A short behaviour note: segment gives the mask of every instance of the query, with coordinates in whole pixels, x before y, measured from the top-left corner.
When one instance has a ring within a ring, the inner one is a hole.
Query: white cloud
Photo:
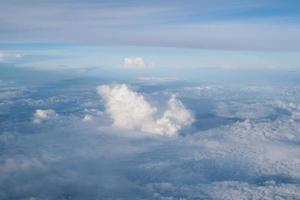
[[[131,130],[135,130],[152,133],[160,135],[175,136],[182,127],[190,125],[194,120],[192,115],[179,100],[176,99],[176,96],[172,96],[168,103],[166,110],[163,112],[162,116],[157,116],[157,109],[148,103],[145,99],[143,95],[133,91],[124,84],[120,85],[113,85],[111,86],[107,85],[99,86],[97,90],[100,96],[101,95],[105,102],[106,112],[109,114],[113,121],[113,125],[116,127]]]
[[[88,114],[84,116],[82,120],[84,122],[90,122],[94,120],[94,117],[91,115]]]
[[[112,86],[104,85],[97,88],[98,92],[104,99],[107,113],[111,116],[114,122],[114,126],[122,128],[131,129],[143,129],[144,125],[150,121],[152,121],[152,117],[156,110],[145,100],[143,96],[131,90],[125,85],[116,85]]]
[[[126,57],[125,59],[124,57],[123,66],[126,68],[142,68],[146,66],[145,63],[144,59],[141,57]]]
[[[42,122],[47,120],[56,118],[58,115],[55,111],[51,109],[45,110],[37,109],[34,114],[34,118],[33,121],[35,123],[42,123]]]
[[[153,127],[156,133],[164,133],[168,135],[173,135],[177,133],[183,126],[187,126],[191,124],[194,120],[191,114],[179,100],[177,100],[175,95],[174,94],[168,102],[168,107],[161,118],[157,120],[155,126]]]
[[[247,121],[217,125],[207,130],[199,129],[182,137],[167,138],[155,137],[150,138],[132,137],[121,135],[126,131],[113,129],[107,125],[108,120],[99,110],[99,101],[89,97],[85,92],[81,92],[82,98],[80,110],[61,119],[61,123],[56,123],[49,126],[38,127],[31,133],[24,129],[24,122],[9,122],[8,125],[13,124],[15,128],[0,134],[0,146],[4,146],[0,158],[0,199],[17,199],[21,197],[28,198],[32,195],[37,199],[57,199],[64,191],[60,188],[82,188],[79,193],[76,189],[67,191],[69,196],[75,196],[80,199],[99,198],[103,197],[103,191],[108,191],[105,197],[113,199],[122,198],[126,192],[129,199],[233,199],[275,199],[279,197],[290,199],[300,199],[300,187],[299,183],[300,173],[300,121],[292,119],[291,112],[299,108],[299,90],[288,86],[283,89],[276,85],[269,90],[256,88],[231,89],[225,86],[217,87],[203,85],[192,90],[181,89],[171,90],[181,94],[185,94],[195,101],[189,103],[202,117],[200,123],[205,125],[206,108],[210,113],[214,112],[213,107],[203,101],[205,97],[209,102],[216,106],[221,102],[225,103],[227,113],[224,118],[214,118],[218,120],[237,115],[238,106],[242,113],[248,113],[247,104],[254,110],[254,114],[240,115],[252,117]],[[173,120],[174,113],[178,113],[178,101],[174,95],[170,101],[160,105],[150,117],[155,126],[157,121]],[[155,109],[148,96],[131,90],[125,87],[120,99],[128,98],[129,103],[135,104],[135,98],[141,97],[140,104],[148,103],[150,108]],[[289,112],[274,113],[280,117],[270,119],[261,117],[267,115],[255,114],[260,108],[271,104]],[[107,94],[114,98],[121,91],[109,84]],[[170,89],[153,92],[151,98],[161,99]],[[92,115],[95,121],[86,126],[80,120],[86,115]],[[278,99],[282,99],[282,107],[275,103]],[[66,99],[75,97],[71,94],[66,94]],[[114,101],[122,107],[127,104]],[[17,99],[12,105],[21,104]],[[198,104],[192,104],[198,101],[202,102]],[[133,94],[130,99],[128,93]],[[114,88],[116,93],[111,94]],[[120,134],[110,134],[116,132]]]

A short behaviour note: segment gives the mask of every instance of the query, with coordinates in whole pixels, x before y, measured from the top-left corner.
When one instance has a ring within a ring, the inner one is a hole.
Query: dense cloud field
[[[0,199],[229,199],[300,199],[300,87],[296,85],[256,84],[244,84],[192,83],[184,81],[144,78],[133,81],[105,80],[100,77],[71,77],[59,78],[53,75],[52,81],[28,80],[16,78],[4,79],[0,80]]]

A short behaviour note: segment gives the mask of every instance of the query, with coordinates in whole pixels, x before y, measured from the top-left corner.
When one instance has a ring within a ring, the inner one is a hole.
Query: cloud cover
[[[248,119],[203,131],[195,132],[178,137],[153,137],[146,135],[136,138],[125,134],[110,134],[124,132],[120,129],[116,130],[99,121],[106,118],[99,109],[103,106],[95,90],[98,82],[92,85],[90,80],[86,82],[69,82],[65,85],[58,84],[55,92],[52,84],[32,94],[28,89],[23,92],[27,95],[20,95],[2,110],[2,116],[10,116],[14,114],[13,110],[17,110],[21,120],[7,120],[9,129],[4,130],[4,123],[0,122],[0,199],[142,199],[270,199],[300,199],[300,145],[300,121],[291,114],[299,112],[300,92],[299,86],[293,87],[268,86],[243,87],[239,85],[235,88],[210,85],[203,85],[193,88],[177,88],[175,91],[185,104],[190,107],[201,124],[206,124],[205,119],[215,114],[219,117],[231,118],[237,116]],[[51,120],[41,126],[37,126],[26,119],[32,119],[32,114],[27,107],[34,108],[53,108],[59,113],[65,113],[59,120]],[[160,102],[160,97],[170,92],[169,87],[162,91],[148,92],[142,85],[135,85],[148,96],[134,92],[125,85],[135,99],[141,96],[141,104],[147,102],[150,108],[154,108],[148,99]],[[276,118],[268,117],[268,113],[259,109],[273,105],[270,114],[279,107],[289,112],[278,111]],[[160,113],[157,105],[153,119],[163,119],[165,109]],[[81,118],[86,115],[93,115],[95,122],[86,124]],[[44,104],[32,104],[28,97],[40,97]],[[203,98],[216,105],[216,110],[204,103]],[[56,106],[50,100],[54,94]],[[109,85],[109,95],[114,85]],[[254,110],[249,114],[247,106]],[[204,112],[203,108],[209,109],[209,113]],[[30,113],[25,119],[23,113]],[[188,99],[195,99],[191,103]],[[277,100],[281,100],[277,106]],[[76,104],[71,103],[75,100]]]
[[[185,126],[191,125],[194,120],[193,116],[177,98],[174,94],[168,101],[166,110],[163,112],[162,116],[157,116],[158,109],[154,107],[148,102],[145,99],[143,95],[133,91],[125,84],[117,85],[104,85],[97,87],[98,94],[103,98],[105,103],[106,111],[113,121],[113,126],[124,129],[134,130],[152,133],[160,135],[172,136],[176,135],[181,128]]]

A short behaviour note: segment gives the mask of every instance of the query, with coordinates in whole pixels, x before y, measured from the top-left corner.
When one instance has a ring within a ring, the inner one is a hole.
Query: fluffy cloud
[[[34,118],[33,121],[35,123],[42,123],[42,122],[47,120],[56,118],[58,115],[55,111],[51,109],[45,110],[37,109],[34,114]]]
[[[179,100],[177,100],[175,95],[174,94],[168,102],[168,107],[164,113],[162,117],[157,120],[156,121],[155,126],[152,127],[155,133],[164,133],[168,135],[173,135],[177,133],[183,126],[187,126],[191,124],[194,120],[192,115],[191,114]]]
[[[143,58],[141,57],[126,57],[125,59],[124,57],[123,65],[124,67],[129,68],[141,68],[145,67],[145,63]]]
[[[112,86],[104,85],[97,88],[99,94],[104,98],[107,111],[114,121],[114,125],[117,127],[131,129],[144,129],[143,127],[146,122],[152,121],[152,117],[156,110],[145,100],[143,96],[131,90],[125,85],[118,85]]]
[[[166,110],[163,112],[162,116],[157,116],[157,109],[151,105],[145,100],[144,96],[138,93],[131,90],[124,84],[120,85],[113,85],[111,86],[107,85],[99,86],[97,89],[99,95],[101,95],[105,102],[106,110],[112,119],[115,127],[131,130],[136,130],[162,135],[173,136],[177,134],[182,127],[190,125],[194,120],[192,115],[178,99],[173,95],[168,102]]]

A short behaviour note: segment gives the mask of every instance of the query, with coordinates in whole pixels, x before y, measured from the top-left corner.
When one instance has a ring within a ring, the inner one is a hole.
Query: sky
[[[171,69],[176,68],[223,68],[230,69],[234,68],[271,69],[300,69],[300,63],[299,51],[300,47],[300,35],[299,19],[300,3],[294,0],[252,0],[240,1],[236,0],[224,1],[220,0],[154,1],[97,1],[93,0],[85,1],[70,0],[56,1],[35,1],[1,0],[0,15],[0,62],[11,63],[23,67],[33,67],[43,69],[70,68],[105,68],[117,70],[124,67],[129,69],[154,68],[158,71],[163,68]],[[141,64],[133,62],[136,58],[140,59]],[[130,65],[126,64],[125,60],[129,61]]]
[[[299,0],[109,0],[0,0],[0,199],[61,200],[94,199],[145,200],[149,199],[166,200],[180,199],[245,200],[277,199],[300,200],[300,5]]]

